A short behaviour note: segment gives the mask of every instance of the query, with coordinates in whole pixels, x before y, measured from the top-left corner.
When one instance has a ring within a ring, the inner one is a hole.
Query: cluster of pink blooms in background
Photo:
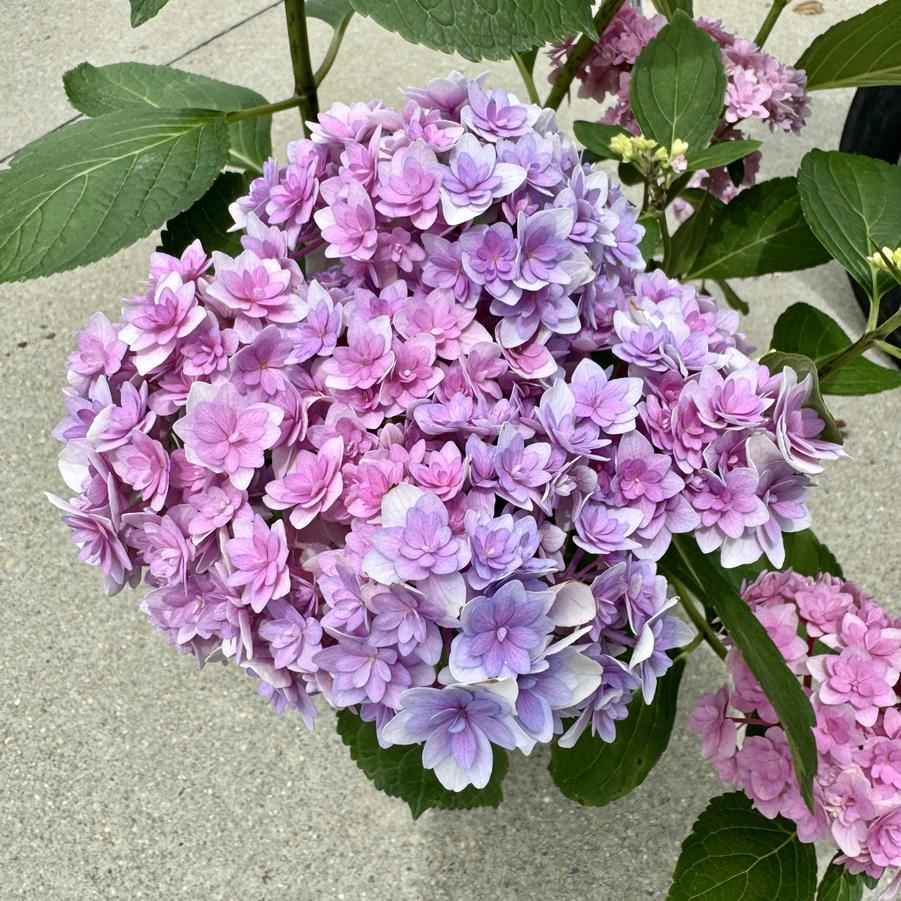
[[[122,325],[95,314],[70,358],[60,469],[74,499],[55,499],[85,561],[100,567],[109,593],[144,580],[151,588],[141,607],[169,641],[202,662],[223,655],[247,670],[279,712],[290,706],[312,723],[314,693],[375,723],[382,743],[424,743],[423,762],[451,790],[488,783],[494,746],[528,752],[538,742],[574,743],[586,729],[611,741],[635,691],[650,700],[672,650],[689,638],[655,565],[676,533],[694,533],[705,551],[720,550],[725,565],[784,557],[782,533],[806,527],[809,478],[841,450],[818,437],[824,424],[807,405],[811,381],[767,370],[746,356],[736,314],[658,272],[643,273],[637,212],[603,173],[581,163],[574,145],[556,130],[552,113],[455,75],[408,92],[401,111],[377,101],[333,106],[312,125],[311,138],[291,143],[286,166],[271,160],[233,210],[244,250],[235,258],[191,244],[180,257],[153,254],[147,287],[124,303]]]
[[[720,47],[727,80],[724,116],[716,132],[718,140],[734,140],[748,137],[738,126],[742,121],[755,119],[765,122],[771,131],[801,132],[809,112],[805,72],[781,63],[749,41],[728,33],[718,20],[700,18],[697,22]],[[579,96],[602,101],[609,96],[614,100],[600,120],[607,124],[618,125],[637,135],[640,131],[630,107],[629,90],[632,69],[640,53],[667,22],[662,16],[647,17],[627,3],[618,12],[577,73]],[[740,184],[736,187],[726,166],[696,173],[690,185],[708,187],[716,197],[727,203],[744,187],[754,184],[761,156],[758,150],[744,158],[744,171]],[[576,39],[570,39],[549,51],[554,69],[549,78],[555,79]]]
[[[768,819],[780,815],[795,821],[801,841],[830,840],[842,854],[837,860],[853,872],[878,878],[887,870],[901,867],[901,704],[898,693],[901,668],[901,620],[891,617],[855,584],[823,573],[815,579],[788,571],[763,573],[742,594],[810,696],[816,716],[815,736],[820,760],[814,786],[815,812],[809,811],[799,793],[786,736],[770,704],[735,648],[725,658],[732,682],[713,693],[701,696],[689,723],[702,737],[702,754],[711,761],[723,780],[742,789]],[[898,878],[884,897],[895,897],[901,888]]]

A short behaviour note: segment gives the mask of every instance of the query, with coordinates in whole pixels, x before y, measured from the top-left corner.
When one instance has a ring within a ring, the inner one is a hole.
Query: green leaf
[[[849,346],[852,342],[837,323],[826,314],[805,303],[796,303],[783,312],[775,324],[771,345],[773,349],[803,354],[810,358],[819,366]],[[901,370],[883,367],[861,356],[820,382],[822,394],[845,395],[859,395],[876,393],[901,387]]]
[[[798,376],[799,381],[809,374],[812,378],[812,387],[811,394],[806,405],[815,410],[823,421],[825,425],[820,437],[839,444],[843,444],[843,437],[837,425],[822,396],[816,365],[813,360],[803,354],[789,353],[778,350],[774,350],[769,352],[761,358],[760,363],[770,369],[772,373],[782,372],[785,366],[794,369]]]
[[[676,138],[688,142],[688,154],[706,146],[718,123],[724,100],[726,81],[720,48],[684,11],[677,11],[672,19],[644,49],[635,63],[630,84],[630,97],[632,109],[643,133],[668,149]]]
[[[315,18],[325,22],[331,26],[336,31],[343,26],[346,20],[352,16],[354,11],[348,0],[306,0],[304,7],[307,18]]]
[[[678,659],[658,683],[655,696],[651,704],[646,704],[639,691],[630,703],[628,717],[617,724],[615,741],[609,744],[586,730],[572,748],[553,747],[549,770],[556,785],[565,796],[582,804],[594,806],[603,806],[628,794],[643,782],[667,748],[675,717],[679,685],[686,662]]]
[[[895,248],[901,243],[901,168],[878,159],[833,151],[812,150],[803,157],[798,176],[798,182],[803,213],[813,232],[822,244],[848,271],[869,294],[873,287],[873,271],[866,257],[886,245]],[[889,273],[880,273],[880,292],[887,290],[893,282]]]
[[[72,106],[89,117],[99,117],[118,110],[156,108],[171,109],[192,108],[216,110],[227,112],[267,104],[267,99],[253,90],[167,66],[136,63],[120,63],[99,67],[84,62],[64,74],[64,88]],[[240,168],[260,171],[264,162],[271,154],[271,115],[242,120],[229,126],[230,164]]]
[[[706,189],[698,188],[684,188],[678,193],[677,198],[685,201],[691,205],[693,209],[697,209],[701,202],[706,202],[710,204],[712,210],[717,214],[726,207],[722,200],[711,195]]]
[[[644,183],[644,178],[640,172],[630,163],[619,163],[617,171],[618,178],[623,184],[631,186],[639,185]]]
[[[574,126],[574,133],[579,142],[598,159],[620,159],[620,155],[615,152],[610,146],[610,141],[618,135],[630,136],[626,130],[618,126],[595,123],[584,121],[575,121]]]
[[[716,557],[702,553],[694,540],[675,535],[672,543],[693,575],[694,581],[702,590],[700,599],[715,610],[730,637],[775,710],[787,737],[801,793],[809,807],[813,804],[812,783],[817,771],[818,759],[813,730],[816,721],[813,710],[797,676],[790,671],[782,655],[764,628],[727,579]],[[664,571],[667,558],[663,557]]]
[[[130,0],[131,12],[131,27],[136,28],[153,18],[167,4],[168,0]]]
[[[750,311],[748,304],[737,294],[727,281],[720,279],[715,282],[718,286],[723,294],[724,299],[729,307],[739,312],[744,315],[748,315]]]
[[[71,269],[100,259],[134,242],[193,204],[209,188],[229,154],[224,114],[203,110],[128,110],[68,126],[31,144],[27,154],[16,160],[4,177],[0,203],[0,282],[19,280]]]
[[[457,52],[469,60],[508,58],[514,51],[523,51],[561,39],[567,35],[583,33],[596,38],[590,0],[451,0],[349,0],[358,13],[371,18],[384,28],[397,33],[412,43],[422,44],[443,52]]]
[[[842,568],[835,557],[826,545],[819,540],[810,528],[794,533],[785,533],[783,537],[786,553],[785,568],[791,568],[800,574],[814,577],[824,572],[843,578]]]
[[[643,213],[638,216],[638,224],[644,227],[645,233],[638,246],[643,259],[650,260],[656,253],[662,242],[662,236],[659,221],[654,215]]]
[[[802,55],[795,66],[806,71],[808,91],[835,88],[901,84],[901,0],[890,0],[844,21],[839,22],[817,37]]]
[[[753,153],[762,145],[761,141],[746,139],[727,141],[714,144],[706,148],[701,148],[695,153],[688,152],[688,171],[708,170],[714,168],[728,165]]]
[[[829,260],[829,254],[814,236],[803,216],[795,178],[779,178],[762,182],[742,192],[715,217],[706,242],[686,278],[705,278],[716,279],[750,277],[773,272],[798,270],[822,264]]]
[[[160,236],[160,250],[178,257],[195,239],[199,239],[206,253],[218,250],[236,257],[242,250],[239,231],[228,231],[234,223],[228,207],[238,197],[247,192],[249,181],[246,176],[233,172],[222,172],[208,191],[188,209],[169,220]]]
[[[664,262],[664,268],[668,276],[678,278],[691,268],[708,234],[712,215],[711,205],[707,194],[699,203],[692,214],[672,236],[669,257]]]
[[[741,791],[715,797],[695,822],[689,835],[683,843],[667,901],[739,901],[789,901],[813,901],[816,888],[816,853],[813,844],[799,842],[793,823],[780,816],[771,820],[754,810],[750,801]]]
[[[852,874],[843,866],[833,860],[829,865],[817,890],[816,901],[862,901],[864,889],[871,886],[871,881],[864,873]]]
[[[693,4],[692,0],[652,0],[652,4],[657,12],[671,20],[676,11],[681,10],[685,12],[689,17],[693,17]]]
[[[495,746],[492,775],[486,787],[480,790],[470,786],[460,792],[451,792],[443,787],[432,770],[422,768],[422,745],[396,745],[384,750],[378,744],[375,724],[365,722],[350,710],[340,710],[337,715],[337,728],[344,744],[348,746],[352,759],[377,788],[391,796],[400,798],[407,803],[414,820],[430,808],[457,810],[488,806],[497,807],[503,799],[501,784],[508,768],[508,759],[505,751]]]

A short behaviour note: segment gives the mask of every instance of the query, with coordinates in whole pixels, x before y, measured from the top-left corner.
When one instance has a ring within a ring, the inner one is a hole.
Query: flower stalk
[[[318,110],[317,82],[311,63],[304,0],[285,0],[284,4],[286,17],[290,51],[294,76],[294,95],[297,100],[305,134],[307,130],[306,123],[317,118]]]
[[[872,347],[876,346],[885,338],[901,326],[901,310],[890,317],[880,326],[874,329],[869,329],[858,339],[834,357],[825,361],[818,369],[818,376],[821,382],[828,378],[855,360]]]
[[[573,80],[590,53],[592,48],[601,37],[615,15],[623,5],[624,0],[606,0],[594,17],[594,22],[597,38],[582,34],[562,67],[555,82],[544,103],[545,108],[557,110],[565,97]]]
[[[781,14],[788,4],[788,0],[774,0],[769,10],[754,39],[754,43],[761,49],[764,45]]]

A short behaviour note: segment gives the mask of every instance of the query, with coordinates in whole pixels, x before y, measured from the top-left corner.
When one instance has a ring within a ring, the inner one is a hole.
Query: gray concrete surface
[[[251,682],[233,668],[210,667],[201,674],[164,644],[137,611],[137,593],[104,599],[96,573],[76,563],[73,545],[40,492],[60,487],[50,429],[60,415],[63,364],[80,324],[98,307],[111,315],[144,274],[152,237],[93,267],[31,283],[1,286],[0,389],[0,899],[348,899],[597,899],[611,901],[664,898],[681,839],[719,784],[697,755],[696,739],[681,728],[695,696],[721,679],[717,661],[697,652],[682,690],[682,708],[669,750],[644,785],[628,798],[603,809],[583,809],[557,794],[540,755],[513,760],[503,808],[465,813],[430,812],[414,823],[402,802],[377,794],[349,759],[326,711],[312,735],[294,718],[278,719],[255,697]],[[58,76],[85,57],[95,63],[132,58],[163,63],[183,54],[182,67],[249,84],[275,100],[288,94],[290,82],[281,8],[267,10],[193,52],[191,48],[270,5],[267,0],[174,0],[149,26],[130,31],[125,0],[46,3],[0,0],[4,37],[0,51],[0,157],[59,124],[69,115]],[[840,557],[847,572],[896,609],[901,601],[899,505],[901,392],[858,399],[834,399],[834,411],[847,422],[850,462],[826,471],[812,503],[815,529]],[[471,73],[487,69],[407,45],[359,18],[349,27],[347,45],[323,91],[323,103],[377,95],[396,99],[396,86],[419,83],[456,65]],[[738,286],[753,308],[746,330],[763,347],[777,314],[790,303],[802,299],[832,311],[851,329],[861,328],[842,271],[829,265],[809,272],[760,279]],[[840,92],[815,97],[811,124],[801,139],[779,137],[769,144],[766,175],[790,174],[808,146],[835,147],[850,95]],[[785,14],[772,38],[773,50],[789,61],[827,24],[871,5],[860,0],[827,0],[822,16]],[[747,35],[766,12],[762,0],[697,4]],[[275,147],[297,134],[297,120],[288,112],[275,120]],[[494,66],[496,82],[517,88],[513,66]],[[314,22],[312,42],[321,53],[328,31]]]

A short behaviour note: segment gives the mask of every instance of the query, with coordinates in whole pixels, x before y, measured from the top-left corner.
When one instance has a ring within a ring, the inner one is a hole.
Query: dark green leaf
[[[619,180],[626,185],[633,186],[644,183],[644,179],[640,172],[630,163],[620,163],[617,172]]]
[[[669,276],[678,278],[691,268],[708,234],[712,215],[711,205],[709,199],[702,199],[692,214],[672,236],[669,258],[664,261],[664,269]]]
[[[843,573],[840,565],[835,557],[825,544],[821,543],[811,529],[807,529],[794,533],[785,533],[783,537],[786,555],[785,567],[793,569],[802,575],[814,577],[824,572],[843,578]]]
[[[373,19],[384,28],[397,33],[412,43],[422,44],[444,52],[458,52],[469,60],[508,58],[514,51],[524,51],[573,34],[584,33],[595,37],[590,0],[491,0],[487,3],[481,0],[355,0],[349,2],[358,13]]]
[[[168,0],[130,0],[131,12],[131,26],[135,29],[157,15],[158,12],[167,4]]]
[[[508,759],[505,751],[494,746],[494,763],[490,781],[484,789],[478,790],[470,786],[460,792],[451,792],[443,787],[432,770],[424,769],[422,765],[422,745],[393,746],[387,749],[380,748],[377,740],[375,723],[366,723],[350,710],[340,710],[337,715],[337,729],[344,743],[349,747],[352,759],[377,788],[391,796],[400,798],[407,803],[415,820],[429,808],[457,810],[488,806],[497,807],[503,799],[501,784],[508,768]]]
[[[817,890],[816,901],[861,901],[865,888],[870,887],[870,882],[866,874],[852,874],[843,866],[832,861],[829,865]]]
[[[767,180],[742,192],[717,215],[712,224],[708,238],[687,277],[716,279],[748,277],[774,272],[799,270],[822,264],[829,260],[829,254],[814,236],[804,219],[794,177]]]
[[[609,744],[586,730],[572,748],[553,747],[549,771],[556,785],[565,796],[586,805],[603,806],[628,794],[644,781],[667,747],[675,718],[679,685],[684,668],[684,660],[677,660],[658,683],[655,697],[650,705],[645,704],[642,695],[637,692],[630,704],[628,717],[617,724],[615,741]]]
[[[820,437],[839,444],[843,444],[843,437],[823,399],[818,377],[816,364],[808,357],[802,354],[788,353],[778,350],[774,350],[767,353],[759,362],[768,367],[772,373],[782,372],[785,366],[789,366],[797,373],[799,382],[810,373],[813,385],[807,405],[816,411],[825,424]]]
[[[811,358],[818,366],[849,346],[851,341],[838,324],[824,313],[805,303],[796,303],[787,309],[776,322],[771,343],[771,348],[792,353],[799,353]],[[901,370],[885,368],[861,356],[857,358],[820,382],[820,388],[823,394],[844,395],[859,395],[875,393],[901,387]]]
[[[639,250],[643,259],[650,260],[655,254],[660,246],[662,237],[659,222],[659,220],[654,216],[644,213],[639,215],[637,223],[644,227],[645,233],[639,245]]]
[[[348,0],[306,0],[305,5],[306,16],[318,19],[327,23],[335,30],[341,28],[346,20],[352,16],[354,11]]]
[[[684,840],[667,901],[809,901],[813,901],[816,888],[816,853],[813,844],[799,842],[793,823],[780,816],[771,820],[754,810],[750,801],[741,791],[715,797],[693,825],[691,834]]]
[[[19,280],[71,269],[107,256],[141,238],[195,202],[206,192],[229,155],[224,114],[201,110],[130,109],[65,127],[33,143],[4,176],[0,204],[0,282]]]
[[[693,4],[692,0],[651,0],[656,11],[670,20],[677,10],[683,10],[688,16],[693,17]]]
[[[168,221],[160,237],[160,250],[177,256],[196,239],[200,239],[202,246],[207,253],[218,250],[233,256],[238,255],[243,249],[240,240],[240,232],[227,230],[234,224],[228,209],[229,205],[239,196],[246,193],[248,186],[248,178],[236,172],[225,172],[220,174],[208,191],[188,209]]]
[[[618,135],[630,136],[626,130],[618,126],[608,125],[577,120],[574,124],[574,132],[578,141],[598,159],[620,159],[620,155],[615,152],[610,146],[610,141]]]
[[[746,316],[750,311],[748,304],[737,294],[727,281],[720,279],[715,282],[718,286],[723,294],[724,299],[731,308]]]
[[[817,37],[796,63],[796,67],[806,70],[808,90],[848,87],[901,84],[901,0],[890,0],[844,21],[839,22]]]
[[[693,575],[695,584],[702,588],[701,599],[716,612],[730,637],[775,710],[788,740],[801,793],[808,805],[812,806],[812,783],[817,771],[818,759],[813,730],[816,721],[813,710],[797,676],[790,671],[782,655],[762,625],[730,583],[716,557],[702,553],[694,540],[681,536],[674,536],[672,543]]]
[[[707,190],[700,188],[685,188],[679,192],[678,198],[685,201],[691,205],[693,209],[697,209],[700,203],[706,199],[706,202],[710,204],[713,211],[718,214],[721,210],[725,208],[725,204],[719,199],[710,194]]]
[[[688,171],[694,171],[726,166],[735,161],[742,159],[755,151],[763,144],[758,140],[742,139],[717,143],[705,148],[700,149],[695,153],[688,152]]]
[[[802,161],[798,177],[802,210],[811,229],[822,244],[851,274],[869,294],[873,286],[873,271],[866,258],[877,249],[887,245],[893,248],[901,242],[901,168],[878,159],[833,151],[811,150]],[[880,288],[885,291],[893,283],[888,273],[880,273]]]
[[[96,117],[124,109],[163,108],[168,109],[193,108],[230,111],[267,104],[263,96],[247,88],[166,66],[137,63],[120,63],[99,67],[84,62],[64,74],[64,84],[70,103],[87,116]],[[263,163],[271,154],[271,116],[260,116],[229,125],[230,163],[236,167],[260,171]]]
[[[684,11],[677,11],[668,25],[647,45],[638,58],[633,70],[630,86],[630,97],[632,109],[643,133],[668,149],[676,138],[688,142],[688,154],[706,146],[718,123],[724,100],[726,81],[720,48]]]

